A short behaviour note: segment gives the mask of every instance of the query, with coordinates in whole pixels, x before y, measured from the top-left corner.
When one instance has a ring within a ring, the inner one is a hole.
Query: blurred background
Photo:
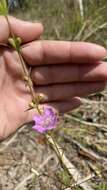
[[[28,20],[33,20],[33,21],[37,20],[41,21],[44,25],[45,27],[45,31],[44,36],[50,38],[72,40],[81,40],[98,42],[98,43],[106,45],[107,41],[106,39],[107,35],[106,31],[107,25],[107,4],[106,0],[29,0],[8,0],[9,4],[10,13],[14,14],[19,17]]]
[[[60,126],[57,131],[54,132],[54,137],[61,146],[69,159],[83,176],[83,178],[90,175],[90,173],[94,173],[95,177],[88,181],[91,189],[89,190],[107,190],[107,91],[105,88],[105,91],[100,93],[94,94],[86,99],[83,99],[83,105],[79,108],[61,117],[60,122]],[[87,41],[97,43],[102,45],[106,48],[107,44],[107,0],[8,0],[10,14],[25,20],[36,21],[42,22],[45,28],[42,38],[47,39],[67,40],[76,41]],[[33,133],[30,127],[25,127],[20,130],[12,137],[4,142],[0,146],[0,182],[2,190],[16,190],[20,189],[27,190],[62,190],[67,189],[73,184],[73,180],[57,163],[57,159],[49,145],[47,145],[44,139],[37,134]],[[49,158],[50,154],[52,157],[48,163],[42,170],[43,175],[39,179],[35,176],[32,177],[31,170],[32,167],[36,168],[43,163],[45,159]],[[82,189],[78,186],[71,188],[74,190],[80,190]]]

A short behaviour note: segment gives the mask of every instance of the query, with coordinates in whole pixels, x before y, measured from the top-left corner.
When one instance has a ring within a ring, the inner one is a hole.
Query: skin
[[[80,97],[84,97],[93,93],[98,92],[104,89],[106,84],[107,76],[107,64],[101,60],[107,55],[107,51],[102,47],[98,45],[84,42],[77,42],[55,41],[48,41],[38,40],[43,31],[43,26],[39,23],[32,23],[21,21],[10,16],[9,18],[11,29],[16,36],[20,36],[22,38],[23,44],[21,49],[22,55],[24,59],[31,68],[31,75],[36,93],[41,93],[45,96],[41,103],[51,105],[61,112],[66,112],[76,108],[81,105]],[[4,47],[0,47],[0,113],[0,138],[1,140],[7,137],[11,134],[16,131],[17,128],[23,124],[31,121],[34,114],[34,110],[29,111],[25,111],[28,107],[29,102],[31,101],[31,97],[28,88],[27,90],[24,83],[22,80],[22,72],[19,59],[17,53],[14,51]],[[9,29],[6,21],[4,17],[0,17],[0,43],[6,43],[9,36]]]

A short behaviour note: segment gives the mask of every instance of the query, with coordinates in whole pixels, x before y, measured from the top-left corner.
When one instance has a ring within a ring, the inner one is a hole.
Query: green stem
[[[25,81],[26,80],[28,87],[29,85],[30,92],[34,101],[35,97],[35,92],[34,92],[32,80],[31,80],[27,69],[23,59],[20,53],[18,51],[19,59],[20,57],[20,62],[22,66],[24,75],[26,77]]]
[[[41,112],[39,108],[39,103],[36,99],[36,97],[35,92],[33,87],[33,83],[29,75],[29,72],[28,71],[25,63],[22,56],[21,55],[19,51],[17,51],[20,59],[20,62],[22,66],[24,75],[26,79],[25,79],[29,88],[31,96],[32,96],[32,100],[33,100],[35,104],[35,108],[36,108],[39,114],[41,114]]]
[[[31,79],[27,68],[23,58],[20,52],[20,48],[17,48],[17,43],[15,49],[17,52],[19,57],[23,72],[24,78],[25,82],[26,81],[28,88],[29,86],[30,93],[32,97],[32,102],[34,103],[36,110],[37,108],[38,113],[42,114],[41,113],[41,112],[39,108],[39,101],[36,101],[36,95],[33,87],[33,83]],[[10,35],[13,39],[16,44],[14,33],[12,32],[8,17],[6,15],[5,17],[7,21],[10,33]]]
[[[9,28],[9,35],[14,38],[15,37],[11,29],[9,21],[7,14],[5,17]]]
[[[57,155],[58,155],[59,159],[63,169],[65,169],[65,166],[63,165],[62,156],[64,155],[60,153],[59,148],[57,147],[57,143],[55,141],[53,137],[52,134],[48,133],[48,135],[46,135],[46,137],[49,143],[51,142],[48,139],[50,137],[52,140],[56,150],[57,150]],[[48,136],[50,136],[48,137]],[[66,168],[67,169],[67,168]]]

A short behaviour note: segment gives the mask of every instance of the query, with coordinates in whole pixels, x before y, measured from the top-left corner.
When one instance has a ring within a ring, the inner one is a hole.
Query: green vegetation
[[[56,1],[58,0],[30,0],[32,1],[25,0],[23,8],[19,10],[15,10],[14,14],[18,16],[19,17],[29,20],[33,20],[33,21],[37,20],[41,21],[44,25],[45,26],[45,30],[44,37],[50,39],[56,39],[77,40],[81,40],[97,42],[106,46],[107,44],[106,38],[107,20],[107,1],[105,0],[84,0],[83,3],[83,18],[81,15],[80,9],[78,5],[75,0],[65,0],[67,1],[62,0]]]
[[[107,190],[107,183],[102,183],[95,189],[98,190]]]

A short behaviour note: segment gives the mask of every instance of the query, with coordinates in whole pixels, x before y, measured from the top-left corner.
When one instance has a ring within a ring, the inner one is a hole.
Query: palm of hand
[[[20,61],[18,57],[16,52],[9,51],[5,49],[3,50],[1,50],[0,61],[0,106],[0,125],[1,129],[0,130],[0,139],[5,138],[10,134],[14,132],[17,128],[25,122],[27,122],[26,118],[29,119],[29,112],[25,112],[25,111],[28,107],[28,103],[30,102],[31,98],[31,97],[27,89],[26,88],[25,84],[22,80],[23,73],[21,68]]]

